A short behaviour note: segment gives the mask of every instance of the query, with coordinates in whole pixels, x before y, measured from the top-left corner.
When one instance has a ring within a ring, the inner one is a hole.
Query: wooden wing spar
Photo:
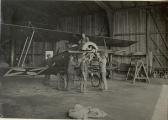
[[[98,49],[97,51],[99,52],[104,51],[105,53],[112,54],[116,54],[121,52],[125,52],[127,50],[110,50]],[[89,52],[92,53],[94,51],[85,50],[81,51],[77,50],[67,50],[69,51],[65,51],[72,54],[76,54],[89,53]]]

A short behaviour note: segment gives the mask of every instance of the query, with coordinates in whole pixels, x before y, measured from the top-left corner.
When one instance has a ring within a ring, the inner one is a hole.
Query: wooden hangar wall
[[[168,53],[168,49],[167,49],[165,44],[164,41],[166,41],[166,23],[164,19],[163,18],[161,11],[159,9],[153,8],[155,9],[151,9],[151,13],[149,10],[143,9],[136,9],[124,10],[116,12],[115,11],[114,17],[113,36],[114,38],[130,40],[135,40],[138,42],[128,48],[127,48],[129,52],[136,52],[140,51],[146,53],[148,52],[146,51],[152,51],[154,56],[154,66],[157,67],[163,67],[168,65],[168,60],[166,56]],[[128,61],[128,58],[126,58],[118,57],[118,60],[123,61]],[[160,35],[158,31],[158,30],[163,33]],[[157,27],[158,25],[158,29]]]

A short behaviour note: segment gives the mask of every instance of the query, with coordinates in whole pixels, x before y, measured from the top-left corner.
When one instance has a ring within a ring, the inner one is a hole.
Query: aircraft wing
[[[90,36],[90,38],[89,36],[90,40],[97,44],[99,46],[104,46],[105,42],[104,44],[104,39],[105,41],[107,46],[114,47],[127,47],[131,45],[136,43],[137,41],[123,40],[118,39],[114,39],[111,37],[97,36]]]
[[[35,41],[39,42],[43,41],[52,42],[63,40],[66,40],[70,42],[71,43],[78,43],[78,42],[81,38],[81,34],[77,34],[75,33],[62,31],[51,29],[42,28],[36,27],[32,27],[24,26],[18,25],[20,26],[13,24],[7,24],[5,25],[10,25],[23,28],[31,28],[35,30],[35,34],[33,38]],[[137,42],[135,41],[125,40],[115,39],[111,37],[99,36],[93,36],[87,35],[85,36],[89,37],[90,41],[94,42],[95,43],[99,46],[104,46],[104,40],[106,41],[106,45],[108,46],[115,47],[127,47]]]
[[[72,54],[76,54],[89,53],[93,53],[93,51],[87,50],[75,50],[77,51],[73,50],[68,50],[67,52],[71,53]]]
[[[87,35],[85,36],[89,37],[90,41],[91,41],[95,43],[99,46],[104,46],[104,39],[105,41],[107,46],[114,47],[127,47],[137,42],[138,41],[123,40],[119,39],[115,39],[111,37],[99,36],[91,36]],[[60,38],[58,39],[65,40],[69,40],[70,43],[79,43],[77,42],[81,39],[81,35],[80,34],[76,34],[67,32],[68,33],[62,32],[58,32],[58,36],[57,39]]]
[[[109,54],[116,54],[121,52],[125,52],[127,50],[108,50],[102,49],[98,49],[98,53],[99,52],[103,51]],[[76,54],[89,53],[89,52],[92,53],[92,51],[78,51],[80,50],[76,51],[71,50],[67,51],[72,54]]]
[[[45,38],[48,38],[48,41],[54,42],[55,41],[66,40],[73,44],[78,43],[78,42],[81,38],[81,34],[76,34],[71,32],[67,32],[54,30],[52,33],[52,34],[48,31],[47,31],[43,33],[41,33],[42,36],[45,41]],[[111,37],[99,36],[93,36],[87,35],[85,36],[89,37],[90,41],[94,42],[95,43],[99,46],[104,46],[104,40],[106,41],[106,45],[108,46],[115,47],[127,47],[137,42],[135,41],[125,40],[115,39]],[[37,41],[42,41],[38,39],[38,35],[33,36],[36,38],[33,38]]]

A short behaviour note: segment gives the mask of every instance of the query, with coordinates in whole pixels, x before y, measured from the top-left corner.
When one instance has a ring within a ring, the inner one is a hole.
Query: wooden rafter
[[[102,1],[98,0],[94,2],[100,7],[106,11],[112,12],[113,13],[114,12],[112,8],[111,8]]]
[[[108,26],[109,36],[112,36],[113,34],[113,21],[110,21],[113,19],[110,19],[114,17],[113,16],[114,10],[104,3],[105,2],[99,1],[95,1],[95,3],[105,11],[107,16],[108,24],[109,28]]]
[[[150,8],[148,9],[155,8],[159,8],[167,6],[165,5],[167,4],[159,3],[157,4],[153,4],[147,5],[137,6],[139,5],[135,6],[122,8],[118,8],[114,10],[117,11],[121,11],[126,10],[139,9],[146,9]]]
[[[134,1],[132,1],[134,7],[137,7],[137,3]]]
[[[120,4],[121,8],[125,8],[123,1],[120,1]]]

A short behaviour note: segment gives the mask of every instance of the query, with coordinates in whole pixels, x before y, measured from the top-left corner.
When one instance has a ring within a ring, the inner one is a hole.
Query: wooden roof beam
[[[108,32],[109,36],[111,36],[112,38],[113,34],[113,20],[114,16],[113,18],[114,14],[114,10],[104,3],[105,2],[99,1],[95,1],[97,5],[101,7],[106,13],[107,18],[108,22]]]
[[[137,3],[134,1],[132,1],[134,7],[137,7]]]
[[[107,12],[108,10],[108,12],[112,12],[113,13],[114,12],[112,8],[111,8],[102,1],[98,0],[95,1],[96,4]]]
[[[150,4],[142,6],[138,6],[136,3],[136,6],[131,7],[119,8],[114,9],[114,11],[120,11],[127,10],[140,9],[146,9],[157,8],[161,7],[159,8],[164,7],[166,7],[166,2],[164,5],[164,1],[163,3],[154,4]]]

